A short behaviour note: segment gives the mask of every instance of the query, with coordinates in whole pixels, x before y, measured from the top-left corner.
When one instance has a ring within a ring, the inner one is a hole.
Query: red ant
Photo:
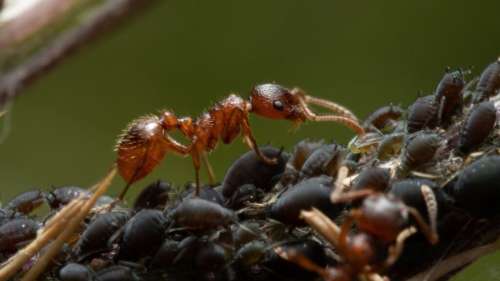
[[[345,177],[347,170],[343,166],[339,172],[339,178],[336,183],[336,189],[331,195],[332,203],[361,200],[359,207],[353,208],[346,216],[340,228],[325,215],[317,210],[307,212],[303,211],[301,217],[336,247],[343,260],[343,265],[331,268],[322,268],[306,258],[295,252],[285,252],[278,248],[277,253],[282,257],[320,275],[325,281],[353,281],[357,275],[372,275],[387,269],[395,263],[402,252],[405,240],[417,231],[416,227],[410,225],[410,217],[414,218],[420,229],[431,244],[435,244],[439,241],[435,223],[437,203],[432,190],[426,185],[422,185],[420,189],[428,208],[430,220],[430,225],[427,224],[417,209],[406,205],[391,194],[384,194],[367,186],[366,188],[346,192],[342,192],[341,183]],[[358,233],[350,233],[352,227],[356,222]]]
[[[307,95],[303,90],[296,88],[290,90],[276,84],[264,84],[253,87],[249,101],[232,94],[212,107],[195,120],[190,117],[179,118],[173,113],[165,110],[160,117],[152,115],[146,116],[133,121],[127,128],[119,139],[116,149],[118,153],[117,163],[119,172],[127,184],[118,199],[122,199],[131,184],[148,175],[162,159],[168,150],[183,155],[191,155],[195,170],[196,186],[196,194],[198,194],[200,184],[199,180],[200,158],[202,158],[208,170],[210,182],[214,183],[214,176],[207,158],[206,153],[214,149],[220,139],[226,144],[232,142],[241,132],[248,146],[255,151],[259,158],[266,163],[271,164],[276,163],[276,159],[271,159],[265,156],[259,149],[249,124],[248,115],[252,112],[271,119],[284,119],[292,121],[297,125],[307,120],[316,121],[330,121],[340,123],[355,131],[359,135],[364,135],[364,130],[355,115],[345,108],[333,102]],[[317,105],[337,113],[337,115],[317,115],[309,109],[308,104]],[[191,142],[187,145],[182,144],[171,137],[168,133],[176,128]]]

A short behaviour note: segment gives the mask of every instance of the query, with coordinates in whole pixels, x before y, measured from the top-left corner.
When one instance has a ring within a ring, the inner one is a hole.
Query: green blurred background
[[[13,106],[8,137],[0,147],[2,184],[2,199],[33,187],[48,188],[65,184],[90,185],[106,172],[115,158],[113,148],[116,137],[129,121],[141,115],[171,108],[179,115],[197,116],[205,109],[233,91],[246,97],[253,84],[275,81],[288,86],[300,86],[313,95],[334,100],[349,107],[362,118],[378,107],[392,102],[406,106],[422,91],[428,93],[432,91],[442,75],[446,66],[472,68],[475,75],[500,54],[500,31],[497,13],[500,9],[500,1],[386,1],[382,2],[368,1],[347,3],[338,1],[220,1],[205,3],[198,1],[163,1],[116,32],[89,46],[26,90]],[[251,123],[258,141],[288,148],[302,138],[323,138],[344,143],[353,135],[346,128],[333,124],[307,124],[292,134],[289,122],[268,120],[252,116]],[[138,186],[160,177],[181,184],[194,178],[190,159],[169,154],[160,168]],[[232,161],[247,149],[239,140],[230,145],[221,145],[210,157],[220,180]],[[123,183],[117,180],[113,192]]]
[[[105,174],[115,159],[113,148],[117,136],[129,121],[141,115],[165,108],[174,110],[179,115],[197,116],[205,109],[232,92],[246,96],[254,84],[273,81],[289,86],[300,86],[313,95],[333,100],[349,107],[362,118],[378,107],[392,103],[408,106],[420,92],[430,93],[440,79],[446,66],[471,68],[475,76],[500,54],[499,0],[467,1],[460,0],[420,1],[302,1],[298,0],[264,1],[190,1],[162,1],[114,33],[91,45],[28,88],[13,106],[11,115],[6,120],[10,130],[8,137],[0,146],[1,201],[5,201],[20,192],[36,187],[48,190],[53,186],[68,185],[89,186]],[[251,121],[256,138],[262,144],[269,143],[289,149],[302,138],[325,139],[345,143],[353,136],[349,130],[334,124],[306,124],[294,133],[289,133],[290,124],[285,121],[274,121],[252,116]],[[128,195],[129,200],[147,183],[160,177],[180,185],[193,179],[192,160],[169,154],[162,165],[151,175],[137,184]],[[219,178],[223,179],[226,168],[247,148],[239,140],[230,145],[221,145],[209,156]],[[117,178],[111,192],[115,195],[125,183]]]

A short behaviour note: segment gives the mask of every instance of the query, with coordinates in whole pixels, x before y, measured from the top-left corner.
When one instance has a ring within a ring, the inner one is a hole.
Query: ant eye
[[[283,103],[281,101],[277,100],[275,100],[274,102],[273,100],[273,105],[274,109],[278,110],[279,111],[283,111],[284,109]]]

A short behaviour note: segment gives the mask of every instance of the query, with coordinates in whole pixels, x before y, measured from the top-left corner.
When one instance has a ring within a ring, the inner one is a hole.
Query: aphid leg
[[[416,209],[411,207],[407,207],[408,210],[410,214],[414,217],[418,224],[420,229],[422,232],[426,237],[431,244],[436,244],[439,240],[439,238],[437,232],[433,231],[431,227],[427,224],[421,215]]]
[[[197,151],[193,150],[193,151],[191,154],[192,159],[194,168],[195,170],[195,183],[196,185],[195,196],[199,196],[200,190],[200,179],[199,174],[200,166],[201,166],[199,154]]]
[[[262,153],[258,147],[255,139],[253,135],[247,119],[245,116],[242,121],[243,133],[244,138],[247,144],[250,148],[250,149],[254,150],[258,157],[267,164],[272,165],[273,165],[277,164],[277,159],[275,158],[271,159],[266,156]]]
[[[208,159],[208,156],[206,152],[203,152],[202,155],[202,159],[204,163],[205,167],[206,165],[209,181],[209,183],[211,186],[215,184],[215,174],[213,170],[213,168],[210,163]]]
[[[308,120],[320,122],[336,122],[342,124],[347,127],[354,131],[360,136],[365,134],[364,128],[360,125],[358,121],[349,117],[332,115],[318,115],[312,112],[308,107],[306,103],[303,99],[300,99],[300,104],[305,116]]]
[[[416,228],[412,226],[405,229],[400,232],[397,237],[394,245],[390,246],[388,252],[388,256],[383,265],[386,269],[387,268],[393,265],[397,260],[403,251],[404,245],[405,240],[415,233],[416,233],[417,229]]]
[[[343,106],[337,103],[324,99],[319,98],[305,94],[305,93],[302,89],[298,88],[295,88],[291,90],[291,92],[296,95],[302,97],[307,104],[313,104],[330,110],[342,116],[343,116],[347,117],[356,121],[358,121],[358,119],[350,110]]]
[[[430,187],[426,185],[422,185],[420,189],[421,189],[421,193],[425,201],[429,217],[429,221],[431,230],[433,233],[437,233],[437,220],[438,210],[437,201],[434,193]]]

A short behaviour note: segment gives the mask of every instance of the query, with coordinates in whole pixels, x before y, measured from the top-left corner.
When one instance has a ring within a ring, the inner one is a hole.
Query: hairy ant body
[[[269,164],[274,164],[277,160],[269,158],[262,153],[258,147],[249,124],[248,115],[252,113],[272,119],[286,119],[298,124],[308,120],[338,122],[353,130],[359,135],[364,135],[364,130],[357,118],[347,109],[335,103],[307,95],[304,91],[297,88],[290,90],[276,84],[263,84],[254,87],[251,92],[250,99],[246,100],[236,95],[232,94],[211,108],[195,120],[190,117],[178,118],[173,112],[165,111],[159,116],[146,116],[133,121],[124,132],[118,142],[116,149],[118,153],[117,165],[119,172],[127,184],[118,199],[122,199],[130,185],[149,174],[163,158],[168,151],[172,151],[182,155],[190,155],[194,164],[197,192],[199,194],[199,171],[202,158],[207,167],[210,179],[213,183],[214,177],[205,154],[214,149],[220,139],[225,144],[230,143],[241,133],[250,148],[254,150],[261,160]],[[318,105],[337,113],[337,115],[317,115],[309,109],[308,104]],[[168,134],[174,130],[178,130],[191,142],[187,145],[178,142]]]

